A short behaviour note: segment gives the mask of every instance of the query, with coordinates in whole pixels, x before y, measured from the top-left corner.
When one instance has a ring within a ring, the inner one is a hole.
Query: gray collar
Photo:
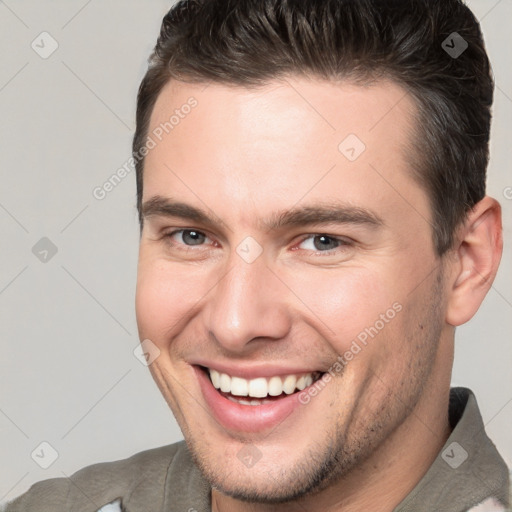
[[[443,448],[430,468],[413,490],[393,512],[430,512],[434,510],[453,512],[465,511],[490,497],[494,497],[505,506],[509,506],[509,475],[507,466],[486,434],[482,418],[474,394],[467,388],[451,388],[449,414],[453,430]]]

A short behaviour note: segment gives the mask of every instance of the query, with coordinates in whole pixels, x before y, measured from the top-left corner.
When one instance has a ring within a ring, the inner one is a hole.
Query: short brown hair
[[[492,103],[494,86],[479,24],[469,8],[460,0],[181,0],[164,17],[156,46],[149,60],[149,68],[139,88],[133,154],[139,154],[147,136],[151,114],[157,98],[163,87],[172,79],[193,83],[210,81],[249,87],[263,85],[271,80],[291,75],[315,76],[320,78],[366,81],[389,77],[415,98],[417,110],[413,155],[409,155],[413,175],[428,194],[432,206],[434,246],[440,256],[451,247],[455,230],[473,206],[484,197]],[[141,230],[143,225],[141,210],[144,159],[136,159],[137,201]]]

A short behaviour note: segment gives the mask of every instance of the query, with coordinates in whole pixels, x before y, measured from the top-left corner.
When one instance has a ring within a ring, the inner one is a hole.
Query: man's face
[[[140,338],[150,340],[161,351],[149,369],[179,423],[193,455],[210,482],[225,493],[254,500],[284,500],[324,486],[364,461],[406,424],[409,432],[425,427],[413,418],[414,410],[432,398],[439,365],[436,359],[439,339],[445,338],[441,271],[433,248],[430,206],[425,192],[414,182],[404,153],[411,138],[413,103],[400,87],[384,82],[367,87],[294,78],[252,90],[216,85],[169,83],[158,98],[148,133],[157,143],[145,160],[143,200],[146,215],[140,245],[136,306]],[[161,127],[174,114],[173,127],[166,136]],[[193,97],[194,108],[182,108]],[[311,384],[324,371],[321,381]]]

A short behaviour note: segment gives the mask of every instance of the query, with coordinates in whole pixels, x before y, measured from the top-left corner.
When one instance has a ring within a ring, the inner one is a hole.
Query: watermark
[[[251,264],[262,254],[263,250],[262,246],[252,237],[248,236],[237,246],[236,251],[239,256],[247,263]]]
[[[160,124],[152,130],[151,134],[148,135],[144,144],[126,160],[126,162],[120,167],[102,184],[93,188],[92,193],[94,198],[101,201],[121,183],[135,168],[137,163],[143,160],[149,153],[153,149],[161,142],[164,136],[169,133],[184,120],[189,113],[198,105],[197,99],[193,97],[189,97],[185,103],[175,110],[168,120]]]
[[[139,360],[139,362],[145,366],[151,365],[160,355],[160,351],[156,344],[149,339],[145,339],[138,345],[137,345],[133,351],[134,356]]]
[[[262,454],[260,450],[254,445],[250,444],[251,445],[245,445],[237,454],[238,459],[243,463],[246,467],[251,468],[262,458]]]
[[[59,455],[56,449],[47,441],[42,441],[31,453],[31,458],[43,469],[47,469],[58,459]]]
[[[452,32],[442,43],[441,45],[444,51],[454,59],[457,59],[468,47],[468,43],[460,34],[456,32]]]
[[[45,31],[43,31],[33,40],[31,44],[31,48],[43,59],[47,59],[58,49],[59,45],[57,41],[52,35]]]
[[[458,443],[454,441],[447,447],[442,451],[441,456],[444,461],[453,469],[456,469],[464,463],[468,457],[468,452]]]
[[[503,195],[505,199],[510,200],[512,199],[512,188],[511,186],[507,186],[509,187],[504,188],[503,193]]]
[[[365,151],[366,147],[363,141],[358,137],[354,134],[349,134],[338,146],[338,151],[346,157],[349,161],[353,162]]]
[[[336,375],[341,373],[344,367],[358,354],[367,346],[369,341],[379,334],[391,320],[395,318],[398,313],[402,311],[403,307],[399,302],[395,302],[385,313],[381,313],[379,317],[372,326],[368,327],[363,330],[353,339],[349,348],[343,354],[338,356],[336,360],[320,379],[299,394],[298,398],[300,403],[305,405],[309,403],[313,397],[317,396]]]
[[[43,263],[47,263],[57,254],[58,250],[57,246],[47,237],[42,237],[32,248],[32,253]]]

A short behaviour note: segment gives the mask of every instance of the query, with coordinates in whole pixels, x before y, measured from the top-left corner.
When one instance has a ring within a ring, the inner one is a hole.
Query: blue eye
[[[322,252],[331,251],[341,246],[348,245],[347,243],[342,240],[327,235],[321,234],[317,234],[315,235],[311,235],[303,240],[300,245],[303,246],[302,249]]]
[[[208,238],[205,234],[199,231],[194,230],[190,229],[182,229],[172,232],[168,236],[174,240],[185,245],[191,246],[202,245]]]

